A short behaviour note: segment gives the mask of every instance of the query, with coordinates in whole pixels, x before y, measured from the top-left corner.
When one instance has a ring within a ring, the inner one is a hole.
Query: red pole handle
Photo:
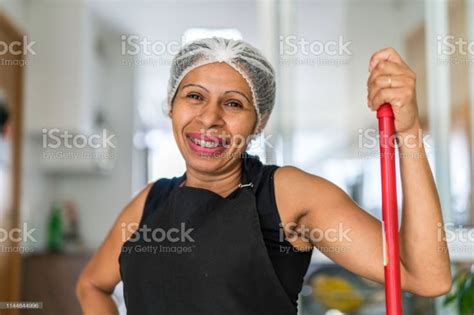
[[[400,272],[399,243],[398,232],[398,218],[396,184],[395,154],[395,138],[394,115],[390,103],[385,103],[378,108],[377,115],[379,126],[379,136],[382,188],[382,223],[384,243],[383,244],[385,286],[386,310],[387,315],[402,315]]]

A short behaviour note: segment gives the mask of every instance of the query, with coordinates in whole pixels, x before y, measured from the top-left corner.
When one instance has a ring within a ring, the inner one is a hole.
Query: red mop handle
[[[395,138],[394,115],[390,104],[384,103],[377,111],[377,116],[379,124],[379,136],[381,169],[382,191],[382,211],[383,245],[385,286],[386,310],[386,315],[402,315],[401,298],[400,269],[398,227],[397,201],[396,186],[395,153]]]

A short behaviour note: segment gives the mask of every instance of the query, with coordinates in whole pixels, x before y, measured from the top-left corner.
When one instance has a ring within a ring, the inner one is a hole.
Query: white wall
[[[352,112],[354,120],[353,128],[359,128],[364,127],[364,123],[376,125],[375,113],[366,110],[366,83],[368,76],[368,61],[372,54],[378,49],[388,47],[394,47],[404,58],[405,52],[404,41],[409,31],[413,30],[419,23],[423,23],[424,19],[424,5],[422,1],[404,2],[380,1],[365,1],[363,2],[355,1],[349,3],[349,7],[347,11],[347,21],[349,38],[353,38],[353,48],[356,53],[351,64],[351,76],[350,81],[352,105],[362,110],[356,110]]]
[[[120,65],[120,34],[108,31],[103,32],[99,29],[103,42],[104,52],[103,59],[106,63],[101,74],[98,70],[94,74],[97,82],[102,88],[96,92],[96,100],[101,102],[107,122],[115,136],[116,147],[115,154],[117,158],[115,167],[109,175],[103,176],[86,175],[82,176],[59,176],[54,179],[57,187],[57,195],[64,199],[72,199],[77,201],[80,212],[81,233],[88,248],[95,248],[100,244],[119,213],[132,197],[132,174],[134,170],[132,166],[134,114],[134,82],[135,78],[134,67]]]
[[[40,134],[43,128],[56,128],[78,132],[90,132],[92,128],[92,106],[89,99],[90,91],[88,84],[90,80],[89,68],[92,46],[90,13],[87,6],[80,1],[71,1],[57,2],[41,0],[28,3],[29,14],[28,19],[28,35],[35,44],[33,48],[36,53],[29,56],[30,65],[27,67],[25,107],[25,128],[28,134]]]
[[[117,157],[116,165],[112,173],[108,176],[86,174],[82,175],[61,173],[53,174],[45,171],[40,162],[43,152],[40,128],[44,122],[42,111],[47,114],[51,109],[38,100],[35,96],[38,92],[47,93],[40,87],[48,78],[47,71],[43,71],[47,65],[38,57],[37,63],[25,68],[25,110],[25,134],[23,146],[23,189],[21,213],[23,221],[37,230],[32,234],[38,241],[24,244],[37,250],[44,249],[47,244],[47,227],[51,206],[54,201],[71,200],[77,202],[82,235],[88,248],[97,248],[119,212],[132,197],[132,152],[132,139],[135,111],[134,85],[135,79],[134,67],[120,66],[120,34],[111,30],[99,22],[92,13],[84,17],[90,19],[87,23],[87,36],[100,36],[104,39],[102,47],[104,55],[99,61],[94,54],[95,47],[89,47],[89,52],[82,52],[68,61],[71,65],[83,62],[78,58],[88,58],[85,69],[73,72],[80,75],[79,79],[84,86],[81,102],[90,101],[89,111],[102,106],[108,124],[115,136],[117,147],[115,153]],[[38,7],[33,8],[27,3],[13,16],[25,16],[24,24],[26,33],[32,33],[30,22],[38,18]],[[55,91],[59,92],[72,87],[69,80],[56,80],[54,89],[47,91],[49,97],[55,98]],[[68,51],[70,47],[57,44],[55,54],[59,55]],[[47,8],[57,4],[46,1],[41,4],[43,12],[52,12]],[[73,73],[59,67],[65,77]],[[74,102],[64,102],[64,106],[74,108]],[[45,44],[46,39],[38,36],[38,44]],[[57,59],[49,57],[47,61],[54,64]],[[60,128],[61,117],[57,117],[57,123]],[[53,127],[56,120],[51,120]],[[36,28],[33,33],[39,34]],[[62,36],[68,36],[66,31]],[[42,53],[40,48],[37,53]]]
[[[404,2],[400,1],[348,1],[295,1],[296,13],[294,31],[297,36],[311,42],[318,41],[325,43],[329,41],[338,41],[339,37],[351,43],[349,47],[351,55],[332,57],[344,61],[337,65],[307,65],[294,67],[295,75],[293,86],[294,104],[289,105],[296,111],[292,115],[296,118],[294,122],[295,132],[301,134],[299,141],[293,147],[293,163],[310,171],[317,172],[320,162],[328,158],[358,158],[358,128],[377,127],[376,113],[369,110],[366,101],[369,57],[377,50],[384,47],[395,47],[404,57],[404,49],[403,45],[406,34],[419,23],[423,23],[424,13],[423,1]],[[308,56],[314,60],[332,58],[326,54],[319,56]],[[304,57],[301,53],[298,57]]]

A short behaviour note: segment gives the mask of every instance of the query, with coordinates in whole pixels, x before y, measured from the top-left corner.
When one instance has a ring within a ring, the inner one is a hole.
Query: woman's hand
[[[399,134],[417,130],[420,126],[419,121],[416,97],[416,75],[402,59],[396,50],[392,48],[385,48],[375,52],[370,59],[369,64],[369,77],[367,82],[368,92],[367,100],[368,104],[372,111],[376,111],[383,103],[390,103],[395,116],[394,125],[395,123],[395,131]]]

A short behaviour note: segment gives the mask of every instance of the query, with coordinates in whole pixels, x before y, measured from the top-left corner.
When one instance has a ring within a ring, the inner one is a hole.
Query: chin
[[[222,151],[215,154],[205,154],[197,152],[188,146],[184,142],[183,148],[186,164],[193,168],[198,169],[204,171],[212,171],[218,169],[229,162],[230,160],[238,158],[243,151],[237,148],[233,147],[229,147]]]

